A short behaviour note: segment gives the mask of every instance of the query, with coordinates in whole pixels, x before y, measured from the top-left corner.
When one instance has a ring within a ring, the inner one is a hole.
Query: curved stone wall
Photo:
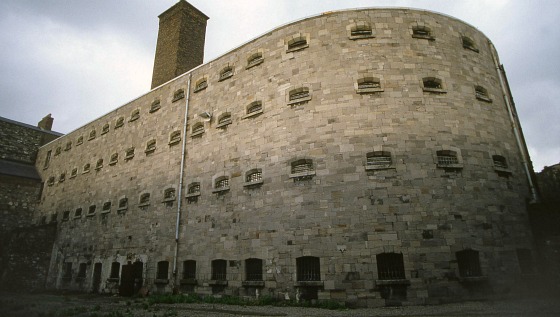
[[[205,294],[255,295],[255,290],[269,295],[338,300],[373,306],[393,302],[427,303],[442,297],[468,297],[468,289],[488,285],[500,289],[520,273],[519,255],[529,248],[531,240],[525,206],[529,192],[488,39],[476,29],[456,19],[431,12],[405,9],[363,9],[327,13],[282,26],[152,91],[40,149],[38,164],[46,184],[42,200],[42,215],[57,214],[59,233],[49,279],[51,287],[116,291],[120,280],[108,279],[113,261],[123,266],[141,260],[143,284],[158,293],[177,287]],[[177,274],[173,276],[177,199],[181,161],[182,125],[187,97],[189,106],[177,261]],[[183,260],[196,260],[195,276],[184,276]],[[94,263],[102,263],[101,283],[93,283]],[[262,274],[258,274],[246,259],[261,259]],[[63,279],[64,263],[72,263],[72,279]],[[161,260],[170,264],[166,275],[157,270]],[[85,279],[77,279],[80,263],[86,263]],[[181,132],[181,141],[170,140],[172,132]],[[125,159],[127,149],[134,147],[134,157]],[[122,127],[114,127],[121,116],[125,119]],[[86,163],[92,164],[89,173],[82,172]],[[118,160],[109,165],[113,154],[118,152]],[[82,216],[75,217],[75,209],[82,208]],[[103,125],[110,124],[108,132],[102,135]],[[155,139],[155,150],[145,148]],[[103,159],[103,167],[95,169],[99,159]],[[52,155],[47,165],[45,159],[50,150]],[[217,261],[226,260],[225,270]],[[137,109],[140,117],[131,121]],[[88,140],[93,129],[97,137]],[[81,135],[84,144],[75,144]],[[149,192],[149,201],[140,197]],[[91,204],[97,208],[89,214]]]

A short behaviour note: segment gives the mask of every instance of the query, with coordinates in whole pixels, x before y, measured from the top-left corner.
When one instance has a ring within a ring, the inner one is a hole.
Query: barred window
[[[432,40],[436,39],[432,36],[432,32],[429,27],[423,26],[417,26],[412,28],[412,37],[415,38]]]
[[[204,124],[199,122],[193,126],[191,135],[193,136],[197,136],[203,134],[204,132]]]
[[[429,92],[443,92],[443,87],[442,80],[438,78],[432,77],[426,77],[422,79],[423,86],[423,90]]]
[[[115,129],[122,127],[124,124],[124,120],[125,120],[123,116],[122,116],[118,118],[115,124]]]
[[[179,100],[184,98],[185,94],[184,96],[184,90],[182,89],[180,89],[176,91],[173,96],[172,102],[175,102]]]
[[[110,126],[108,123],[106,124],[102,127],[102,131],[101,133],[102,135],[108,133],[110,128]]]
[[[141,207],[143,205],[148,205],[150,202],[150,193],[144,193],[142,194],[141,194],[139,203]]]
[[[437,158],[438,166],[443,166],[443,167],[452,165],[459,164],[457,153],[457,152],[449,150],[441,150],[436,152]]]
[[[312,160],[308,159],[301,159],[291,163],[291,173],[294,174],[306,172],[314,171],[313,162]]]
[[[246,182],[257,182],[262,180],[262,172],[260,169],[256,169],[249,172],[246,177]]]
[[[140,117],[140,111],[137,109],[135,110],[131,113],[131,118],[130,116],[129,122],[132,122],[138,120]]]
[[[69,151],[72,147],[72,141],[68,141],[66,144],[64,151],[65,149],[65,151]]]
[[[217,259],[219,260],[213,260],[211,264],[211,279],[214,280],[226,280],[227,278],[227,261],[222,259]]]
[[[110,211],[112,205],[111,201],[107,201],[103,204],[102,209],[103,210],[101,211],[106,212]]]
[[[77,176],[78,168],[73,168],[71,172],[71,174],[70,178],[73,178]]]
[[[96,170],[100,170],[103,166],[103,159],[98,159],[97,163],[96,164]]]
[[[461,277],[478,277],[482,276],[479,258],[479,252],[471,249],[467,249],[456,252],[456,256],[458,263],[459,273]]]
[[[181,133],[178,129],[177,131],[173,131],[170,135],[169,140],[169,145],[173,145],[178,144],[181,140]]]
[[[247,112],[246,110],[247,115],[255,114],[259,112],[262,112],[262,101],[255,101],[253,102],[247,106]]]
[[[303,87],[295,89],[294,89],[289,92],[289,101],[295,101],[299,99],[302,99],[310,97],[309,90],[307,87]]]
[[[287,44],[287,52],[291,52],[303,49],[309,47],[306,37],[302,36],[297,36],[297,37],[290,39]]]
[[[189,194],[193,194],[200,193],[200,183],[198,182],[194,182],[190,184],[189,184],[187,193]]]
[[[90,205],[88,211],[88,215],[90,215],[95,214],[96,210],[96,205]]]
[[[373,151],[375,152],[371,152],[367,153],[366,158],[366,168],[372,169],[381,168],[387,168],[391,166],[392,162],[392,160],[391,153],[387,151]]]
[[[81,136],[79,137],[78,138],[76,142],[76,145],[80,145],[83,144],[83,136]]]
[[[88,163],[86,164],[85,164],[83,168],[83,172],[81,173],[86,173],[90,172],[90,164]]]
[[[485,87],[480,86],[476,85],[478,86],[475,86],[475,97],[479,100],[487,102],[492,102],[492,101],[489,97],[487,89],[483,88]]]
[[[308,256],[298,257],[296,261],[297,281],[321,281],[320,268],[320,260],[318,257]]]
[[[132,147],[126,150],[125,160],[128,160],[133,158],[135,154],[135,149],[136,148]]]
[[[218,118],[218,123],[217,127],[220,128],[224,127],[232,123],[231,114],[228,112],[227,112],[223,114]]]
[[[219,81],[222,81],[229,78],[233,76],[233,74],[234,70],[232,66],[227,66],[221,70],[219,76]]]
[[[262,259],[252,258],[250,258],[245,260],[245,268],[246,280],[249,281],[262,281],[263,279],[263,263]]]
[[[148,141],[146,145],[145,153],[149,154],[150,153],[154,152],[156,149],[156,141],[157,140],[153,139],[149,141]]]
[[[91,131],[90,131],[88,140],[91,140],[96,138],[96,132],[97,131],[93,130]]]
[[[223,176],[218,178],[217,177],[215,184],[215,188],[218,189],[223,189],[229,187],[229,179],[227,176]]]
[[[492,157],[494,165],[497,168],[508,169],[508,164],[506,158],[500,155],[493,155]]]
[[[75,210],[74,217],[76,218],[80,218],[82,215],[82,208],[78,208]]]
[[[249,56],[249,57],[247,60],[247,66],[246,68],[248,69],[255,66],[260,64],[264,61],[263,56],[261,52],[257,52],[253,54]]]
[[[378,275],[379,280],[386,280],[405,279],[405,273],[404,266],[403,257],[402,253],[382,253],[376,255]]]
[[[126,198],[122,198],[119,200],[118,209],[119,210],[124,210],[128,208],[128,198],[124,197]]]
[[[161,104],[159,100],[155,100],[151,105],[149,112],[151,113],[155,112],[161,108]]]
[[[194,260],[185,260],[183,263],[183,279],[196,279],[196,261]]]
[[[479,51],[474,42],[472,39],[466,36],[462,36],[462,44],[463,48],[468,49],[477,53],[479,52]]]
[[[115,165],[118,161],[118,153],[113,153],[111,156],[109,164],[111,165]]]
[[[364,21],[359,21],[352,26],[350,30],[350,39],[355,40],[355,39],[368,38],[373,37],[373,33],[370,24]]]
[[[66,173],[64,172],[62,172],[59,177],[59,181],[60,183],[65,181],[66,177]]]
[[[174,200],[175,198],[176,192],[175,188],[166,188],[164,192],[164,199],[165,201],[170,200]]]
[[[50,186],[54,185],[55,181],[55,177],[53,176],[52,176],[48,178],[47,185]]]
[[[207,80],[206,78],[202,78],[196,83],[195,87],[194,92],[197,92],[206,89],[208,86]]]
[[[55,151],[55,156],[60,155],[62,150],[60,146],[56,148]]]
[[[71,211],[67,210],[63,212],[63,215],[62,220],[65,221],[69,220],[70,216],[70,212]]]
[[[164,280],[168,279],[169,273],[169,262],[167,261],[159,261],[157,264],[157,268],[156,279],[159,279]]]
[[[378,78],[370,77],[364,77],[357,80],[359,90],[374,89],[379,89],[381,88],[381,84],[379,79]]]

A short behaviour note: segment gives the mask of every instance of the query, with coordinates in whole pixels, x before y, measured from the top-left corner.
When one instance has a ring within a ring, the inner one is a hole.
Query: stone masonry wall
[[[456,251],[478,250],[481,271],[476,280],[499,291],[507,288],[520,273],[516,250],[530,248],[531,242],[525,206],[529,191],[486,36],[457,19],[423,11],[400,9],[371,9],[333,12],[295,22],[272,31],[160,87],[40,149],[38,165],[44,164],[46,152],[72,141],[72,148],[53,158],[49,167],[41,172],[44,181],[52,177],[57,180],[45,188],[38,216],[58,213],[61,220],[56,244],[60,255],[50,263],[49,285],[56,288],[89,289],[94,263],[102,263],[102,290],[113,293],[116,288],[108,278],[112,262],[124,264],[143,262],[143,283],[154,292],[169,292],[176,286],[206,294],[255,295],[255,284],[265,294],[281,297],[317,291],[317,297],[376,307],[394,299],[383,292],[392,286],[379,277],[377,254],[401,253],[406,277],[397,281],[407,292],[395,299],[406,303],[430,303],[442,298],[469,298],[468,280],[460,275]],[[165,200],[165,189],[178,190],[182,144],[168,141],[175,130],[187,139],[178,247],[177,272],[173,272],[177,202]],[[298,282],[296,260],[304,255],[320,258],[320,281]],[[87,264],[86,283],[62,283],[62,263]],[[246,259],[263,259],[263,283],[246,283]],[[367,153],[374,151],[390,152],[391,165],[382,169],[368,169]],[[196,286],[180,285],[184,260],[196,260]],[[459,160],[453,168],[441,168],[436,153],[439,149],[456,151]],[[212,260],[227,260],[227,285],[212,278]],[[358,93],[358,81],[371,77],[379,79],[380,87],[369,93]],[[293,162],[302,159],[312,160],[313,170],[305,176],[290,170]],[[190,95],[186,137],[182,132],[186,98],[177,98],[181,89]],[[371,26],[372,35],[355,39],[350,30],[364,24]],[[295,89],[308,90],[310,95],[290,105],[289,95]],[[169,262],[168,279],[155,278],[159,261]],[[422,89],[425,76],[442,80],[440,89]],[[262,173],[262,184],[247,183],[248,172],[258,168]],[[428,27],[434,39],[413,37],[413,28]],[[262,113],[247,114],[249,105],[262,101]],[[293,39],[305,39],[307,44],[292,51],[288,46]],[[508,167],[495,166],[492,155],[504,156]],[[486,88],[486,96],[476,98],[475,85]],[[189,185],[199,182],[200,192],[187,194]],[[227,176],[229,187],[218,189],[216,182]],[[144,153],[150,140],[156,140],[156,150]],[[135,147],[134,158],[125,160],[125,150]],[[120,199],[128,198],[127,209],[117,210]],[[463,35],[474,41],[469,49],[463,46]],[[262,54],[262,60],[248,64],[256,52]],[[118,153],[118,162],[109,166],[111,154]],[[144,193],[150,193],[149,205],[140,200]],[[121,116],[126,119],[123,127],[114,127]],[[230,66],[233,76],[219,76]],[[106,134],[100,134],[105,123],[111,125]],[[150,112],[156,100],[162,108]],[[98,159],[103,159],[103,167],[95,169]],[[90,171],[84,173],[84,164],[91,164]],[[111,202],[111,207],[103,211],[104,202]],[[82,215],[75,216],[76,208],[82,208]],[[137,109],[140,117],[131,121]],[[97,136],[88,140],[93,129]],[[222,119],[230,114],[231,123]],[[191,92],[186,91],[191,77]],[[96,211],[87,214],[93,204]],[[82,136],[84,144],[75,143]]]

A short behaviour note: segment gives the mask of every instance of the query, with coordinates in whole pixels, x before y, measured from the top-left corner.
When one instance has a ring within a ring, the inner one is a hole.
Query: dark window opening
[[[114,279],[118,279],[120,276],[120,263],[118,262],[112,262],[111,266],[110,277],[110,278]]]
[[[74,217],[77,218],[78,218],[82,216],[82,208],[78,208],[75,210]]]
[[[205,79],[201,79],[200,81],[196,83],[195,87],[194,92],[197,92],[207,88],[208,86],[207,80]]]
[[[320,260],[318,257],[308,256],[303,256],[305,257],[300,257],[296,259],[297,281],[321,281],[320,268]]]
[[[104,203],[102,209],[104,211],[110,211],[112,205],[111,201],[108,201]]]
[[[77,168],[73,168],[71,172],[71,174],[70,178],[73,178],[77,176],[78,170]]]
[[[86,277],[87,264],[85,263],[80,263],[79,266],[78,273],[76,277],[78,279],[85,279]]]
[[[402,253],[383,253],[376,255],[378,275],[379,280],[388,280],[405,279],[405,273],[404,266],[403,257]]]
[[[122,116],[118,118],[115,125],[115,129],[122,127],[124,124],[124,116],[123,118]]]
[[[366,158],[366,165],[367,167],[378,168],[386,168],[390,166],[391,166],[392,162],[391,153],[387,151],[373,151],[375,152],[371,152],[367,153]]]
[[[109,164],[111,165],[115,165],[118,161],[118,153],[113,153],[111,156]]]
[[[192,129],[192,136],[201,135],[203,132],[204,134],[204,125],[202,123],[198,123],[194,125]]]
[[[302,49],[308,47],[307,39],[305,37],[299,36],[301,37],[297,37],[288,41],[288,52],[297,50]]]
[[[140,200],[139,204],[142,206],[143,205],[148,205],[150,202],[150,193],[144,193],[140,196]]]
[[[50,186],[54,185],[55,181],[55,177],[53,176],[52,176],[48,178],[47,185]]]
[[[66,262],[64,263],[63,264],[62,275],[62,279],[66,281],[68,281],[72,279],[72,263]]]
[[[303,87],[295,89],[289,92],[289,101],[294,101],[310,97],[309,90],[307,87]]]
[[[164,191],[164,200],[174,200],[175,198],[176,190],[173,188],[169,188]]]
[[[478,53],[479,51],[474,42],[471,38],[464,36],[462,38],[462,42],[463,48],[471,50]]]
[[[492,101],[489,97],[487,89],[481,86],[475,86],[475,97],[479,100],[487,102],[492,102]]]
[[[422,26],[416,26],[418,27],[414,27],[412,31],[413,31],[412,37],[415,38],[426,39],[430,40],[434,40],[434,38],[431,31],[428,27]]]
[[[352,38],[361,37],[370,37],[372,34],[372,29],[370,25],[364,22],[358,22],[356,25],[351,28],[350,34]]]
[[[479,252],[471,249],[466,249],[468,250],[464,250],[456,252],[456,256],[458,263],[459,273],[461,277],[478,277],[482,276],[482,274],[479,259]]]
[[[156,149],[156,140],[151,140],[147,142],[145,152],[146,153],[148,154],[154,152]]]
[[[220,259],[218,260],[213,260],[211,266],[212,264],[211,271],[211,279],[214,280],[227,280],[227,274],[226,276],[227,268],[227,261],[225,260]]]
[[[361,90],[376,89],[380,89],[381,87],[380,81],[378,78],[370,77],[366,77],[358,79],[358,89]]]
[[[88,173],[90,170],[90,164],[88,163],[84,165],[83,169],[83,173]]]
[[[187,260],[183,262],[183,279],[196,279],[196,261],[194,260]]]
[[[52,214],[51,217],[50,222],[52,223],[56,223],[58,218],[58,214],[56,213]]]
[[[311,159],[301,159],[291,163],[291,173],[294,174],[314,171],[313,162]]]
[[[222,81],[229,78],[233,76],[233,67],[229,66],[227,66],[221,71],[219,77],[219,81]]]
[[[128,198],[125,197],[120,199],[118,205],[118,211],[122,212],[128,208]]]
[[[66,177],[66,173],[64,172],[60,174],[59,178],[59,182],[64,182]]]
[[[108,123],[106,124],[102,127],[102,131],[101,133],[102,135],[108,133],[110,128],[110,126]]]
[[[531,250],[529,249],[516,249],[519,266],[522,274],[533,274],[534,272],[534,264]]]
[[[103,159],[99,159],[96,164],[96,170],[98,170],[102,168],[103,166]]]
[[[64,151],[65,149],[65,151],[69,151],[72,147],[72,142],[70,141],[69,140],[66,144]]]
[[[225,176],[222,176],[217,179],[215,183],[215,189],[224,189],[229,187],[229,178]]]
[[[135,149],[136,148],[132,147],[126,150],[125,160],[129,160],[133,158],[135,154]]]
[[[247,63],[247,68],[250,68],[259,64],[263,62],[264,61],[262,53],[258,52],[253,54],[248,58]]]
[[[134,110],[131,114],[131,116],[129,120],[129,122],[132,122],[138,120],[140,117],[140,111],[138,110]]]
[[[88,137],[89,140],[95,139],[96,135],[96,131],[94,130],[92,130],[89,135],[89,139]]]
[[[96,205],[91,205],[90,207],[89,205],[88,214],[89,215],[94,214],[96,210]]]
[[[225,113],[219,117],[218,122],[217,128],[218,127],[223,127],[228,125],[232,123],[231,114],[229,113]]]
[[[168,279],[169,263],[168,261],[159,261],[157,264],[157,271],[156,278],[159,279],[165,280]]]
[[[175,131],[170,134],[169,143],[169,145],[173,145],[178,144],[181,140],[181,132],[179,131]]]
[[[245,264],[246,278],[247,281],[262,281],[263,279],[263,262],[261,259],[251,258],[245,260]]]
[[[180,89],[176,91],[173,96],[172,102],[174,102],[184,98],[184,90],[182,89]]]
[[[432,77],[425,77],[427,78],[423,78],[423,87],[426,91],[426,89],[431,90],[442,90],[443,88],[442,82],[440,79]]]
[[[498,168],[507,169],[508,169],[508,164],[506,158],[500,155],[493,155],[492,157],[494,166]]]
[[[254,114],[262,111],[262,102],[260,101],[254,101],[256,102],[252,102],[247,108],[247,114]]]
[[[195,183],[191,183],[188,188],[188,194],[193,194],[200,193],[200,183],[196,182]]]
[[[55,154],[54,155],[56,156],[61,154],[61,147],[57,147],[55,150]]]
[[[76,145],[80,145],[83,144],[83,136],[79,136],[81,137],[78,137],[76,144]]]
[[[70,215],[70,211],[64,211],[63,214],[63,216],[62,220],[65,221],[69,220]]]
[[[44,163],[44,167],[43,167],[44,169],[48,168],[50,162],[52,151],[53,150],[49,150],[46,155],[45,161]]]

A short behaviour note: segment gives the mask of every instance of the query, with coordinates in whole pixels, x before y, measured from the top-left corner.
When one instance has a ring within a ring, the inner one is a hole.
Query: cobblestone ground
[[[532,316],[560,316],[560,298],[551,297],[543,298],[528,298],[491,301],[484,301],[457,303],[433,306],[415,306],[336,310],[330,310],[314,308],[261,306],[254,307],[214,304],[175,304],[169,305],[163,304],[149,305],[145,299],[132,299],[128,298],[86,295],[63,295],[43,294],[25,295],[0,293],[0,316],[4,317],[65,316],[90,317],[154,317],[187,316],[191,317],[206,316],[228,317],[251,316]]]

